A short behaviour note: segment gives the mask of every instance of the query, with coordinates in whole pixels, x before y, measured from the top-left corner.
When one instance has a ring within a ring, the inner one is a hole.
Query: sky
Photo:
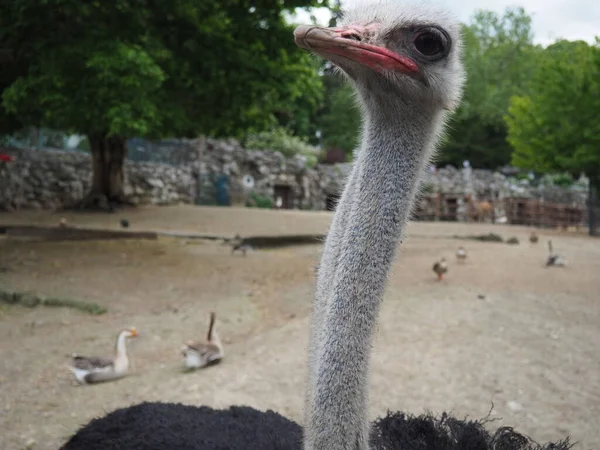
[[[497,0],[485,2],[478,0],[436,0],[430,2],[445,8],[453,13],[463,22],[468,22],[476,9],[487,9],[501,14],[508,7],[523,7],[532,18],[532,26],[534,34],[534,40],[536,44],[548,45],[560,38],[571,40],[584,40],[593,44],[595,35],[600,37],[600,1],[596,0]],[[319,9],[313,11],[320,24],[326,25],[329,19],[329,12],[325,9]],[[309,15],[301,10],[296,16],[294,22],[299,23],[310,23]],[[342,0],[342,7],[349,7],[358,0]]]

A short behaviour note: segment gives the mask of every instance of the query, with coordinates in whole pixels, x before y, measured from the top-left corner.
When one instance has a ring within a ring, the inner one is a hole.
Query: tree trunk
[[[115,205],[122,205],[127,203],[124,192],[124,166],[127,153],[126,140],[124,137],[115,136],[111,137],[101,136],[88,136],[91,148],[93,172],[92,185],[89,193],[82,203],[82,208],[104,209],[113,210]]]

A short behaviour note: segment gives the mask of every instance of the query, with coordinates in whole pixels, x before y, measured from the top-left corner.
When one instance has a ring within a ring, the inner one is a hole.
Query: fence
[[[575,229],[579,230],[587,227],[590,235],[595,236],[600,236],[600,200],[597,194],[597,189],[590,183],[586,204],[560,203],[528,199],[505,199],[505,207],[508,223],[537,226],[542,228]]]
[[[127,156],[128,160],[138,162],[148,162],[172,165],[175,166],[186,165],[198,159],[198,149],[195,141],[188,139],[165,139],[157,141],[152,141],[141,138],[132,138],[127,141],[128,154]]]
[[[495,216],[493,205],[490,201],[482,201],[478,202],[470,200],[468,196],[454,193],[436,193],[422,196],[418,199],[413,216],[415,220],[438,221],[461,221],[465,222],[474,221],[482,221],[488,219],[493,220]]]
[[[522,225],[536,226],[543,228],[557,228],[584,227],[588,221],[588,212],[585,205],[562,204],[531,199],[509,198],[504,200],[506,214],[508,223]]]
[[[482,221],[493,222],[497,216],[497,211],[503,211],[508,224],[534,226],[542,228],[579,229],[589,227],[590,234],[600,235],[600,202],[597,195],[590,195],[587,205],[583,204],[549,202],[544,200],[523,198],[507,198],[493,202],[489,201],[479,202],[479,206],[486,203],[493,208],[482,215],[480,207],[465,201],[462,195],[437,193],[422,196],[417,202],[413,215],[413,220],[436,221]]]
[[[127,141],[128,150],[127,159],[136,162],[149,162],[165,164],[176,166],[186,164],[195,159],[197,151],[195,140],[186,139],[165,139],[158,141],[153,141],[140,138],[132,138]],[[81,144],[85,137],[74,135],[70,136],[64,133],[44,128],[31,128],[9,136],[0,136],[0,145],[11,147],[41,150],[56,150],[88,153],[88,147]]]

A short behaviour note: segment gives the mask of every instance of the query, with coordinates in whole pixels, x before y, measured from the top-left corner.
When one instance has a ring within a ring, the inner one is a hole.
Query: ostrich
[[[461,449],[569,449],[568,440],[541,447],[509,428],[503,428],[493,433],[486,431],[482,422],[458,420],[447,415],[413,417],[400,412],[392,413],[368,425],[369,400],[368,391],[371,347],[387,276],[422,175],[441,133],[449,113],[458,105],[464,80],[459,24],[444,13],[430,8],[404,6],[395,2],[359,6],[344,15],[344,25],[338,27],[298,26],[294,32],[297,45],[330,60],[345,73],[357,92],[363,111],[362,141],[328,233],[318,271],[314,305],[309,337],[309,365],[305,405],[304,428],[272,411],[261,412],[251,408],[234,406],[224,410],[162,403],[144,403],[115,411],[84,426],[64,445],[63,450],[151,449],[156,450],[256,449],[337,450],[406,449],[440,450]]]

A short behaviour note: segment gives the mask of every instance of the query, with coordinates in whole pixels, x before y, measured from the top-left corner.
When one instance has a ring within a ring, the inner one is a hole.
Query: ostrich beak
[[[412,59],[398,54],[386,48],[366,43],[354,38],[362,38],[361,34],[367,31],[366,27],[353,26],[328,28],[309,25],[300,25],[294,30],[295,44],[301,48],[309,50],[326,58],[331,55],[338,55],[370,68],[378,72],[391,71],[412,75],[419,73],[419,67]]]

